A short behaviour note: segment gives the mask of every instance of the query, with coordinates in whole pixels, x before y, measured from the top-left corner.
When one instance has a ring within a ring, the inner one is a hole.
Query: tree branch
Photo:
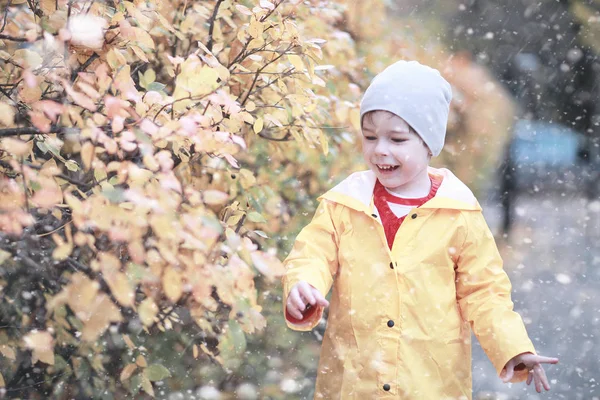
[[[8,11],[12,4],[12,0],[9,0],[6,6],[4,15],[4,19],[2,27],[0,29],[0,33],[3,32],[6,26],[7,21],[8,17]]]
[[[94,61],[99,57],[97,53],[94,53],[86,60],[84,64],[83,64],[76,70],[71,73],[71,75],[70,79],[72,83],[76,80],[77,77],[80,72],[84,72],[89,66]]]
[[[287,49],[282,52],[276,57],[268,62],[266,64],[256,71],[256,74],[252,83],[249,89],[244,98],[240,103],[243,107],[245,104],[253,90],[259,76],[262,72],[265,69],[271,64],[275,62],[285,55],[293,46],[294,45],[290,45]]]
[[[218,0],[213,11],[213,13],[208,21],[210,26],[209,31],[208,42],[206,47],[212,52],[213,42],[213,37],[214,25],[216,21],[216,17],[218,13],[219,8],[223,0]]]
[[[291,136],[288,131],[284,137],[280,138],[276,138],[265,135],[262,131],[257,135],[260,137],[271,141],[280,142],[285,142],[293,140]]]
[[[84,192],[90,189],[93,184],[92,182],[83,182],[79,181],[61,173],[53,175],[53,176],[64,180],[79,187]],[[14,170],[10,164],[4,161],[0,160],[0,166],[5,168],[9,168],[17,174],[24,176],[23,171],[19,172]],[[43,167],[24,163],[23,165],[38,171],[40,171]],[[26,198],[27,200],[27,192],[26,188],[24,189]]]
[[[26,135],[39,134],[43,134],[45,133],[34,127],[22,127],[18,128],[12,128],[0,129],[0,138],[6,137]],[[64,127],[56,126],[52,126],[49,133],[59,133],[63,131]]]
[[[11,35],[0,34],[0,39],[5,40],[7,40],[17,42],[28,42],[28,40],[26,38],[10,36]]]

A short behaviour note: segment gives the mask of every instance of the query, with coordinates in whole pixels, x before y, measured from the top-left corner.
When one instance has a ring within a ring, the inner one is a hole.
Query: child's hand
[[[520,371],[526,369],[530,372],[526,382],[529,386],[533,380],[535,383],[536,391],[541,394],[542,390],[542,386],[546,391],[550,390],[550,386],[544,370],[541,364],[545,363],[552,364],[557,364],[559,360],[555,358],[539,356],[531,353],[522,353],[509,360],[501,373],[501,377],[504,383],[509,382],[513,377],[515,371]]]
[[[300,281],[292,288],[289,294],[286,305],[286,309],[289,314],[295,318],[299,319],[303,319],[303,312],[311,306],[319,305],[320,306],[326,307],[330,304],[322,295],[320,292],[305,281]]]

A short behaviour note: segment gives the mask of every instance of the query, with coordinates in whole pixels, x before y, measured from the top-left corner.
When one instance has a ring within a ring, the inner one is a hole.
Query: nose
[[[377,140],[377,142],[375,148],[375,153],[378,155],[387,155],[388,153],[388,149],[384,141],[382,140]]]

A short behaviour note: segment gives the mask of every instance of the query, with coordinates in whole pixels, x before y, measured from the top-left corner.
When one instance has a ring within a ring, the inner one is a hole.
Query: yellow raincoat
[[[470,190],[448,170],[429,168],[429,173],[443,175],[443,181],[435,197],[409,213],[397,232],[391,252],[387,244],[383,227],[372,198],[376,177],[371,171],[356,172],[319,198],[321,202],[312,221],[299,234],[285,264],[287,269],[284,278],[284,309],[290,289],[302,279],[326,296],[332,287],[329,314],[321,351],[314,399],[408,399],[431,400],[472,398],[470,325],[499,375],[508,360],[523,352],[535,352],[521,318],[513,309],[510,284],[492,235],[482,215],[480,206]],[[323,309],[319,308],[314,315],[298,325],[286,320],[291,329],[305,331],[313,329],[322,317]],[[527,372],[515,373],[514,382],[525,380]]]

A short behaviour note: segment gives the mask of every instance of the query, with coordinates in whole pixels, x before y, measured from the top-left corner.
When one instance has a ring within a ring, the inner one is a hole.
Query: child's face
[[[409,126],[402,118],[386,111],[374,111],[365,115],[362,124],[362,144],[363,156],[368,166],[376,175],[382,185],[391,190],[401,187],[410,182],[426,170],[431,159],[429,150],[420,137]]]

